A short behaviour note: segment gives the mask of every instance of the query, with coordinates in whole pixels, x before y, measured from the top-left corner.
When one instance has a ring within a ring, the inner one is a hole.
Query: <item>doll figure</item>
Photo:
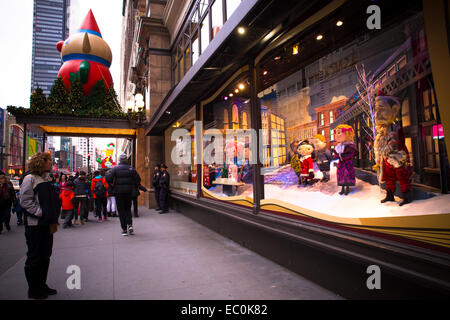
[[[301,155],[300,159],[301,165],[301,178],[304,185],[312,184],[314,177],[313,159],[314,153],[314,146],[308,139],[304,139],[306,140],[301,141],[297,147],[297,152]]]
[[[294,140],[290,145],[291,150],[293,154],[290,161],[291,167],[294,171],[298,178],[298,184],[301,184],[302,179],[301,178],[301,164],[300,157],[297,151],[297,149],[299,142],[298,140]]]
[[[386,189],[387,193],[385,198],[381,200],[381,204],[388,201],[395,201],[394,194],[396,187],[396,181],[398,180],[400,184],[403,199],[400,206],[411,202],[411,185],[410,178],[412,170],[409,157],[409,153],[405,143],[405,137],[402,128],[393,125],[395,118],[400,110],[400,101],[394,97],[390,96],[386,96],[380,91],[375,100],[375,124],[377,132],[374,147],[376,163],[376,169],[381,169],[381,177],[380,181],[386,183]]]
[[[319,169],[323,175],[321,182],[328,182],[330,179],[330,164],[332,160],[332,156],[331,152],[327,147],[326,139],[322,134],[318,134],[313,137],[313,142],[315,147],[316,153],[316,157],[315,155],[317,165]]]
[[[355,186],[356,181],[353,163],[353,158],[357,153],[357,149],[353,142],[354,136],[354,131],[352,127],[346,124],[342,124],[337,126],[334,130],[335,140],[339,143],[332,151],[334,160],[339,159],[337,166],[337,180],[338,186],[343,187],[339,193],[341,195],[348,195],[350,186]]]

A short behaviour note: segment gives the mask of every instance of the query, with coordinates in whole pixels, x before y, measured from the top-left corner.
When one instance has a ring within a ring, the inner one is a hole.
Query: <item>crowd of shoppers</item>
[[[50,154],[46,152],[34,154],[27,163],[28,169],[20,179],[20,191],[16,192],[13,185],[6,176],[4,172],[0,170],[0,234],[4,225],[7,231],[11,230],[10,223],[11,211],[17,215],[17,225],[25,224],[25,236],[27,248],[27,256],[24,269],[28,287],[28,297],[35,299],[43,299],[58,292],[54,289],[49,288],[46,283],[53,243],[53,235],[57,230],[60,218],[62,222],[62,228],[66,229],[78,224],[82,225],[89,221],[89,215],[91,211],[97,221],[102,222],[111,217],[119,217],[122,235],[134,234],[133,217],[139,217],[137,206],[137,200],[141,191],[147,192],[146,188],[141,185],[141,178],[135,169],[129,165],[127,156],[123,153],[119,158],[119,164],[109,170],[99,170],[90,175],[82,171],[73,176],[62,173],[50,173],[52,163]],[[157,204],[157,210],[161,213],[168,213],[168,201],[170,178],[165,165],[156,165],[152,183],[154,187]],[[133,213],[131,208],[134,203]]]

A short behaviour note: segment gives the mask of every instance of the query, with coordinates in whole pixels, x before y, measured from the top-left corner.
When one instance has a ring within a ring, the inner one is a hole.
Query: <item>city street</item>
[[[118,218],[110,218],[105,222],[90,221],[84,225],[80,225],[67,229],[60,228],[54,237],[53,253],[47,282],[49,286],[58,290],[58,294],[48,299],[57,299],[120,300],[124,299],[177,300],[260,300],[341,299],[337,295],[315,284],[185,217],[179,213],[172,211],[168,214],[161,215],[152,210],[140,207],[140,217],[134,219],[135,234],[127,237],[121,236]],[[10,233],[4,230],[0,237],[0,300],[17,299],[27,299],[27,285],[24,274],[24,265],[26,250],[23,226],[17,226],[15,215],[12,215]],[[69,290],[65,282],[73,273],[65,273],[70,265],[79,266],[81,273],[81,288]]]

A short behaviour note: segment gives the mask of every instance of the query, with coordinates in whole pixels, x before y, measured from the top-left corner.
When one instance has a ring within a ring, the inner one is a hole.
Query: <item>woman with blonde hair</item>
[[[59,206],[59,198],[49,174],[52,164],[51,155],[45,152],[34,154],[28,163],[28,167],[30,172],[23,180],[20,190],[20,204],[24,213],[25,231],[25,235],[27,247],[27,258],[25,262],[25,274],[29,287],[28,294],[29,298],[38,299],[45,299],[50,295],[57,294],[56,290],[49,288],[46,283],[53,243],[53,234],[57,229]]]
[[[354,131],[352,127],[346,124],[342,124],[337,126],[334,130],[335,139],[339,144],[332,150],[334,160],[339,159],[337,166],[337,180],[338,186],[343,187],[339,193],[341,195],[348,195],[350,186],[355,186],[356,181],[353,163],[353,158],[357,153],[357,149],[353,142],[354,136]]]

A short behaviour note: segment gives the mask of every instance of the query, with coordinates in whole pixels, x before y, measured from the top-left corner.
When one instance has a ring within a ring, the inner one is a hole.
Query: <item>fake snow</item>
[[[408,216],[450,213],[450,194],[437,194],[433,197],[423,200],[416,200],[401,207],[399,205],[402,199],[395,197],[396,202],[379,203],[387,193],[377,185],[373,185],[367,182],[357,179],[355,187],[350,187],[350,193],[346,195],[340,195],[341,187],[337,185],[336,168],[332,162],[330,174],[330,181],[322,183],[320,181],[308,186],[298,185],[298,179],[290,165],[286,165],[274,170],[265,173],[264,177],[265,185],[264,191],[266,200],[275,199],[303,208],[342,218],[362,218]],[[250,183],[238,188],[236,195],[253,198],[253,187]],[[228,197],[222,190],[222,186],[217,186],[209,190],[219,197]],[[315,167],[315,179],[322,179],[322,173]]]

